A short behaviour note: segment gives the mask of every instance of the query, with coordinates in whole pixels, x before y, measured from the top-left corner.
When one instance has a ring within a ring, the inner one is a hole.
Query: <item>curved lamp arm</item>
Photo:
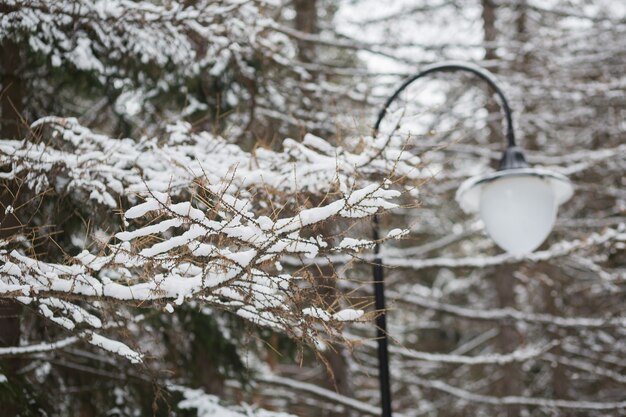
[[[516,145],[513,127],[512,114],[509,104],[503,92],[498,86],[494,75],[490,72],[476,65],[454,61],[447,61],[441,63],[430,65],[408,79],[388,98],[378,115],[377,121],[374,126],[374,133],[378,133],[379,127],[387,112],[388,108],[395,99],[411,84],[417,80],[427,75],[437,72],[449,72],[462,71],[469,72],[479,77],[488,83],[490,87],[494,90],[500,99],[502,107],[505,113],[507,128],[506,138],[509,147],[514,147]]]

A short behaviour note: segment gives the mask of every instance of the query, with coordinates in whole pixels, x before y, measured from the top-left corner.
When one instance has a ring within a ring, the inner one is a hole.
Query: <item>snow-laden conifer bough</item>
[[[0,242],[0,297],[12,298],[37,310],[43,317],[75,334],[68,339],[0,351],[0,355],[51,349],[82,340],[137,363],[143,359],[140,350],[105,335],[115,332],[119,320],[132,320],[125,311],[103,322],[105,306],[119,304],[171,312],[182,303],[198,303],[229,310],[257,325],[269,327],[324,349],[324,340],[340,337],[341,322],[360,320],[364,314],[361,308],[332,309],[322,304],[307,304],[305,277],[282,272],[281,260],[287,256],[310,259],[332,253],[354,253],[373,244],[369,240],[346,237],[336,243],[314,230],[322,222],[339,219],[351,221],[397,206],[392,200],[401,194],[388,178],[379,182],[368,177],[393,175],[397,178],[416,175],[417,158],[391,148],[365,171],[354,168],[376,150],[376,141],[357,155],[309,134],[302,142],[286,139],[282,153],[258,148],[253,155],[207,132],[193,133],[185,122],[170,126],[167,138],[115,139],[92,132],[74,120],[49,117],[32,124],[33,137],[21,141],[0,140],[1,164],[12,167],[1,178],[16,180],[39,193],[50,190],[99,210],[116,211],[125,200],[132,206],[125,211],[119,232],[96,230],[99,242],[88,236],[79,238],[93,243],[91,248],[68,257],[67,264],[45,262],[27,253],[20,238]],[[298,207],[297,193],[325,195],[323,204],[310,207]],[[404,232],[396,229],[386,239],[400,238]],[[52,140],[41,140],[47,134]]]

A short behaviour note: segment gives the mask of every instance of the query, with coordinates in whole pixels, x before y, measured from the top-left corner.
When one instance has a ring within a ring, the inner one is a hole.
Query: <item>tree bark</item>
[[[335,390],[340,394],[353,398],[353,387],[351,383],[351,379],[349,363],[349,352],[344,346],[337,344],[332,344],[326,350],[323,355],[327,368],[327,372],[330,377],[327,385],[329,389]],[[337,286],[337,274],[332,264],[317,267],[315,273],[316,279],[319,283],[318,292],[323,299],[326,306],[333,307],[339,309],[340,307],[341,290]],[[341,228],[341,224],[337,225],[326,223],[320,226],[320,234],[326,236],[332,236],[337,234],[337,230]],[[352,417],[354,413],[347,409],[341,411],[335,411],[329,412],[328,417]]]
[[[485,48],[485,53],[484,60],[491,60],[497,57],[494,45],[497,36],[496,25],[495,27],[496,18],[495,11],[496,7],[492,0],[481,0],[482,10],[483,28]]]
[[[499,308],[515,307],[515,292],[516,282],[513,276],[515,266],[507,265],[496,268],[493,275],[498,304]],[[489,61],[497,59],[495,44],[497,38],[496,19],[496,6],[492,0],[482,0],[482,15],[484,32],[485,52],[484,60]],[[518,363],[510,363],[501,366],[502,377],[496,388],[496,394],[502,397],[520,395],[522,391],[522,373]],[[508,353],[515,350],[519,345],[521,337],[514,323],[502,323],[499,328],[499,332],[496,342],[499,352]],[[500,111],[495,100],[489,100],[486,107],[490,116],[489,129],[489,143],[497,143],[502,141],[501,135],[497,133],[502,131],[501,121],[491,117]],[[504,410],[505,417],[517,417],[520,413],[520,406],[507,406]],[[494,91],[490,91],[491,96]]]
[[[0,58],[2,91],[0,95],[0,138],[21,138],[24,130],[22,122],[23,102],[23,84],[20,75],[20,57],[18,45],[11,40],[5,39],[0,45]],[[14,300],[0,299],[0,347],[19,346],[21,334],[21,323],[22,305]],[[20,222],[13,212],[6,212],[8,205],[15,206],[19,188],[15,182],[6,184],[0,191],[0,239],[6,240],[19,231]],[[18,357],[0,359],[0,373],[4,374],[8,380],[9,384],[14,383],[22,361]],[[14,398],[8,398],[3,401],[2,412],[6,417],[18,415],[22,406],[19,402],[19,395]],[[4,13],[7,6],[0,6],[0,13]]]
[[[552,285],[543,284],[542,289],[542,296],[546,313],[555,316],[567,316],[558,305],[563,302],[559,298],[559,294],[563,294],[564,290],[561,286],[561,283],[567,280],[560,269],[552,266],[546,263],[542,263],[536,272],[548,276]],[[563,364],[556,362],[552,367],[552,377],[553,397],[566,400],[573,399],[570,394],[570,384],[567,369]],[[552,331],[548,330],[551,339],[558,340],[563,338],[564,334],[558,334],[564,330],[556,330]],[[562,352],[561,346],[556,346],[551,352],[557,356],[561,355],[568,356]]]
[[[484,61],[492,61],[497,58],[495,43],[497,37],[495,7],[493,0],[481,0],[482,8],[483,30],[484,50],[485,48]],[[486,86],[487,92],[489,98],[486,104],[486,108],[488,112],[488,122],[489,134],[488,143],[500,143],[502,139],[500,132],[502,132],[502,122],[500,117],[496,117],[500,114],[500,108],[497,101],[493,98],[494,92],[490,87]]]
[[[516,279],[512,276],[516,269],[514,265],[504,265],[496,268],[494,275],[498,304],[498,308],[515,308],[516,304],[515,297]],[[522,394],[523,383],[523,374],[519,364],[520,363],[512,362],[501,366],[502,377],[497,386],[497,395],[502,397],[509,396],[517,396]],[[514,323],[500,323],[499,333],[496,342],[498,349],[501,353],[510,353],[519,347],[522,336]],[[507,406],[503,415],[510,417],[515,417],[520,415],[520,406]]]
[[[335,389],[338,393],[349,397],[353,397],[353,389],[350,376],[348,359],[348,352],[345,347],[337,344],[333,344],[325,351],[323,355],[328,367],[328,371],[332,374],[329,386],[330,389]],[[334,269],[330,266],[320,267],[320,274],[319,279],[323,288],[325,303],[328,305],[335,305],[338,297],[339,290],[336,285],[336,277]],[[352,411],[346,410],[338,412],[330,412],[328,417],[348,417],[352,416]]]
[[[295,21],[295,30],[309,34],[318,34],[317,1],[318,0],[293,0],[293,4],[296,12]],[[297,40],[298,56],[299,60],[306,63],[311,63],[316,61],[317,55],[316,47],[314,43],[301,40]]]

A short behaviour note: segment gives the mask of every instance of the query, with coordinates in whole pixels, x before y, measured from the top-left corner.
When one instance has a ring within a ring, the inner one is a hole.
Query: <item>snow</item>
[[[53,311],[45,304],[41,304],[39,307],[39,312],[45,317],[59,325],[69,330],[74,329],[75,325],[73,321],[65,317],[60,317],[55,315]]]
[[[359,319],[363,316],[364,312],[363,310],[348,309],[344,309],[334,314],[333,314],[332,318],[339,321],[355,321]]]
[[[77,39],[75,48],[66,54],[66,58],[70,60],[75,65],[77,69],[89,71],[94,70],[100,72],[104,72],[104,65],[92,54],[91,40],[87,38],[80,38]]]
[[[337,247],[341,249],[346,249],[359,250],[364,248],[368,248],[373,246],[373,242],[363,239],[354,239],[356,238],[344,237]]]
[[[534,324],[547,326],[552,325],[565,328],[592,328],[601,329],[607,327],[613,327],[626,328],[626,316],[620,316],[607,318],[601,317],[561,317],[548,314],[534,313],[529,313],[511,308],[495,309],[481,309],[483,310],[457,306],[431,298],[427,298],[421,295],[411,294],[400,294],[392,293],[389,295],[396,299],[405,300],[412,304],[425,308],[437,311],[441,311],[456,316],[488,321],[499,320],[514,320],[518,322]]]
[[[387,239],[392,239],[401,237],[405,236],[410,233],[410,230],[406,229],[402,229],[396,228],[391,230],[390,230],[387,235]]]
[[[609,401],[601,402],[587,401],[565,400],[536,397],[512,396],[499,397],[488,395],[476,394],[461,388],[456,387],[439,380],[427,380],[420,378],[412,378],[412,382],[422,387],[441,391],[465,401],[487,404],[504,406],[509,405],[518,405],[537,406],[551,408],[556,408],[586,410],[619,410],[626,407],[626,401]]]
[[[102,323],[100,319],[87,311],[81,307],[66,301],[52,297],[39,300],[40,304],[40,309],[43,307],[49,307],[54,308],[56,312],[61,312],[71,317],[71,325],[73,329],[74,324],[84,323],[92,327],[97,329],[102,327]],[[51,313],[48,308],[48,312]]]
[[[31,345],[10,347],[4,347],[0,348],[0,357],[5,356],[26,354],[50,351],[61,349],[67,346],[77,343],[81,339],[76,336],[72,336],[55,342],[45,343],[40,343]]]
[[[129,348],[128,346],[118,341],[115,341],[94,333],[92,333],[88,341],[92,344],[112,353],[125,357],[132,363],[137,364],[142,362],[142,355]]]
[[[53,165],[73,173],[73,178],[62,187],[77,192],[89,190],[87,196],[101,204],[116,205],[112,193],[148,195],[147,201],[128,210],[124,217],[131,219],[142,217],[148,212],[157,210],[163,193],[180,192],[196,178],[207,177],[214,193],[220,196],[225,190],[224,201],[236,206],[249,204],[243,200],[234,198],[229,194],[237,187],[250,187],[258,184],[290,192],[298,190],[320,193],[330,191],[337,183],[346,195],[352,187],[353,177],[365,155],[376,151],[372,149],[356,154],[345,151],[327,155],[298,142],[286,140],[282,154],[260,148],[251,156],[218,137],[214,137],[205,132],[192,133],[189,126],[182,124],[173,125],[169,131],[172,144],[165,147],[157,145],[158,138],[146,139],[138,143],[129,139],[112,139],[92,132],[78,124],[77,120],[48,117],[34,123],[33,128],[46,124],[57,130],[66,142],[73,143],[82,156],[79,160],[73,154],[40,144],[32,146],[20,141],[0,141],[0,147],[6,155],[4,160],[16,164],[10,174],[3,174],[7,179],[27,170],[40,173],[29,177],[32,185],[45,179],[46,173]],[[410,154],[406,153],[399,161],[380,158],[361,170],[371,173],[385,173],[394,169],[398,175],[415,176]],[[315,220],[316,210],[300,214],[304,225]],[[398,196],[398,191],[381,191],[376,193],[378,197],[386,198]],[[348,205],[362,197],[356,191]],[[205,159],[190,158],[190,155],[205,155]],[[266,228],[270,226],[266,220],[262,227]],[[371,189],[360,191],[366,195]]]
[[[313,384],[266,373],[263,375],[259,375],[259,380],[267,384],[277,385],[287,387],[293,393],[294,390],[298,392],[311,393],[325,399],[344,406],[359,413],[359,415],[366,415],[379,416],[381,412],[380,408],[376,407],[364,402],[339,394],[334,391],[323,388]],[[402,416],[404,414],[397,413],[393,415]]]
[[[214,395],[206,394],[202,389],[193,389],[181,387],[169,387],[177,391],[181,391],[183,395],[184,399],[178,403],[178,408],[185,410],[195,409],[198,417],[296,417],[290,414],[278,412],[274,412],[254,407],[247,404],[242,404],[235,407],[226,407],[220,404],[220,399]]]
[[[162,201],[158,200],[155,198],[149,198],[143,203],[132,207],[125,212],[124,216],[128,219],[133,219],[145,216],[148,212],[157,210],[162,206]],[[154,190],[152,193],[154,194]]]
[[[310,307],[308,308],[304,308],[302,311],[305,316],[308,316],[326,321],[330,320],[331,316],[329,313],[322,309],[317,307]]]

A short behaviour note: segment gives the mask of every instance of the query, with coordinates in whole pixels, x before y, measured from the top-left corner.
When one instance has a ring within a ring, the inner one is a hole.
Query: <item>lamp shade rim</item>
[[[542,168],[527,168],[521,168],[501,170],[478,175],[470,178],[463,182],[457,191],[456,196],[456,200],[464,211],[468,213],[478,212],[480,204],[480,197],[483,187],[488,184],[499,179],[515,177],[537,177],[547,180],[555,194],[557,205],[563,204],[573,195],[573,186],[570,180],[564,175],[557,172]]]

